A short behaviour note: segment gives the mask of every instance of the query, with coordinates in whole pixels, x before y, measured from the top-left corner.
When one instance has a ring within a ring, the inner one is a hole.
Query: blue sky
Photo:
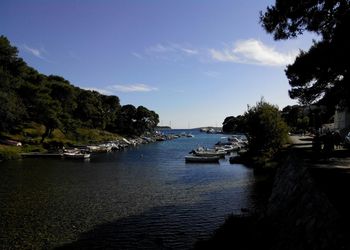
[[[30,1],[2,0],[0,4],[0,34],[8,37],[12,44],[18,47],[20,56],[30,65],[42,73],[60,75],[81,88],[97,90],[101,93],[120,96],[121,104],[142,105],[157,112],[160,116],[161,125],[171,125],[175,128],[183,128],[205,126],[220,126],[226,116],[243,114],[248,105],[253,105],[263,97],[269,102],[277,105],[281,108],[287,105],[297,103],[288,97],[289,86],[284,71],[286,65],[292,62],[300,49],[308,50],[312,42],[312,35],[305,35],[298,39],[277,42],[263,30],[259,23],[259,12],[275,2],[268,0],[145,0],[103,1],[34,0]]]

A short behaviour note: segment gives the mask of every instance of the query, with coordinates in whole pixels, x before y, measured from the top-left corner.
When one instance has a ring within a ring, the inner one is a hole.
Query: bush
[[[249,147],[249,153],[253,155],[266,158],[270,158],[277,152],[281,149],[283,145],[287,143],[288,139],[288,127],[281,117],[280,113],[277,106],[272,105],[266,102],[262,99],[261,101],[257,103],[255,107],[248,108],[248,110],[245,114],[245,128],[248,135]]]
[[[0,161],[5,160],[10,160],[17,159],[21,158],[20,153],[22,148],[14,146],[0,145]]]

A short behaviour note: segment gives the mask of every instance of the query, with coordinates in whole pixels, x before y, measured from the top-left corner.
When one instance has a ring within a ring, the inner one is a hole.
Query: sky
[[[118,96],[122,104],[142,105],[158,113],[160,117],[160,125],[175,128],[191,128],[203,126],[221,126],[226,116],[242,115],[247,109],[247,105],[254,106],[262,97],[267,101],[282,108],[297,103],[288,96],[289,84],[284,72],[287,65],[293,62],[300,50],[307,50],[312,44],[312,34],[307,34],[297,39],[282,41],[274,41],[272,35],[265,32],[259,22],[259,13],[275,3],[271,0],[104,0],[99,1],[87,0],[1,0],[0,5],[0,35],[6,36],[19,51],[19,55],[32,67],[44,74],[62,76],[77,87],[98,91],[103,94]]]

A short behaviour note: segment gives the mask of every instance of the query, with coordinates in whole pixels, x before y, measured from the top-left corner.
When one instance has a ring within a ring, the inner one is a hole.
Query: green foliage
[[[19,159],[20,157],[21,148],[14,146],[10,146],[0,145],[0,161],[4,160],[8,160]]]
[[[254,155],[270,157],[274,155],[288,140],[288,128],[286,124],[281,117],[281,115],[277,107],[268,103],[262,100],[256,104],[256,106],[250,108],[244,113],[245,119],[245,129],[247,133],[249,142],[249,149],[250,153]]]
[[[142,106],[136,108],[131,105],[126,105],[121,108],[119,98],[115,96],[109,96],[103,95],[95,91],[83,90],[72,85],[66,80],[59,76],[51,75],[47,76],[39,73],[34,69],[28,66],[22,59],[18,57],[18,49],[12,46],[6,37],[0,35],[0,132],[12,133],[25,128],[25,124],[35,123],[44,126],[44,129],[40,129],[41,133],[41,142],[52,137],[52,133],[58,129],[70,137],[81,137],[77,129],[81,127],[94,130],[107,130],[114,133],[117,132],[130,135],[139,135],[154,129],[159,122],[158,115],[154,112]],[[35,128],[28,128],[22,132],[24,136],[33,137],[33,143],[37,141],[37,133],[31,133],[39,130]],[[83,136],[84,140],[89,137]]]
[[[25,137],[32,138],[40,137],[44,132],[45,131],[45,127],[42,125],[32,122],[33,123],[26,124],[25,128],[23,128],[22,132]]]
[[[295,105],[293,106],[289,106],[285,107],[282,111],[282,117],[285,121],[292,131],[296,132],[302,130],[316,130],[322,127],[322,124],[329,123],[330,118],[334,115],[334,109],[331,109],[325,106],[320,106],[316,105],[306,106]]]
[[[120,136],[116,134],[106,131],[95,129],[82,128],[78,128],[74,136],[74,137],[71,138],[75,140],[78,142],[83,143],[81,142],[88,143],[98,142],[105,141],[109,141],[113,140],[120,139]]]
[[[310,121],[309,117],[305,116],[301,118],[298,118],[297,123],[298,128],[305,130],[309,127],[309,123]]]
[[[266,31],[273,34],[275,39],[286,39],[296,37],[305,31],[314,32],[318,34],[320,38],[307,52],[301,52],[293,64],[289,65],[286,70],[287,77],[292,88],[289,93],[292,98],[297,98],[303,106],[321,100],[323,104],[332,107],[339,105],[346,107],[350,107],[350,86],[349,82],[350,78],[350,47],[349,49],[350,39],[348,32],[350,25],[350,2],[346,0],[331,1],[325,0],[316,1],[310,0],[301,1],[287,0],[276,0],[275,5],[267,8],[267,11],[263,15],[261,12],[261,22]]]
[[[244,132],[245,128],[244,130],[245,121],[244,116],[239,115],[239,116],[236,117],[232,116],[226,117],[223,123],[223,127],[222,128],[224,133],[239,132]]]

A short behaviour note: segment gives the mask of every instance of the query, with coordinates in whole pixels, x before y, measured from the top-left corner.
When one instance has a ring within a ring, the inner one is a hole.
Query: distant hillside
[[[44,127],[41,143],[46,138],[50,137],[55,129],[59,129],[64,134],[76,134],[78,128],[96,129],[126,135],[139,135],[147,131],[153,130],[159,122],[158,114],[142,106],[136,108],[132,104],[121,106],[118,96],[107,96],[95,91],[85,90],[75,86],[61,76],[51,75],[48,76],[40,73],[26,64],[22,58],[18,57],[18,51],[16,47],[11,46],[9,40],[4,36],[0,36],[0,133],[5,134],[23,134],[26,124],[30,124],[35,123]]]
[[[158,126],[154,129],[158,130],[162,130],[171,129],[171,127],[169,126]]]

